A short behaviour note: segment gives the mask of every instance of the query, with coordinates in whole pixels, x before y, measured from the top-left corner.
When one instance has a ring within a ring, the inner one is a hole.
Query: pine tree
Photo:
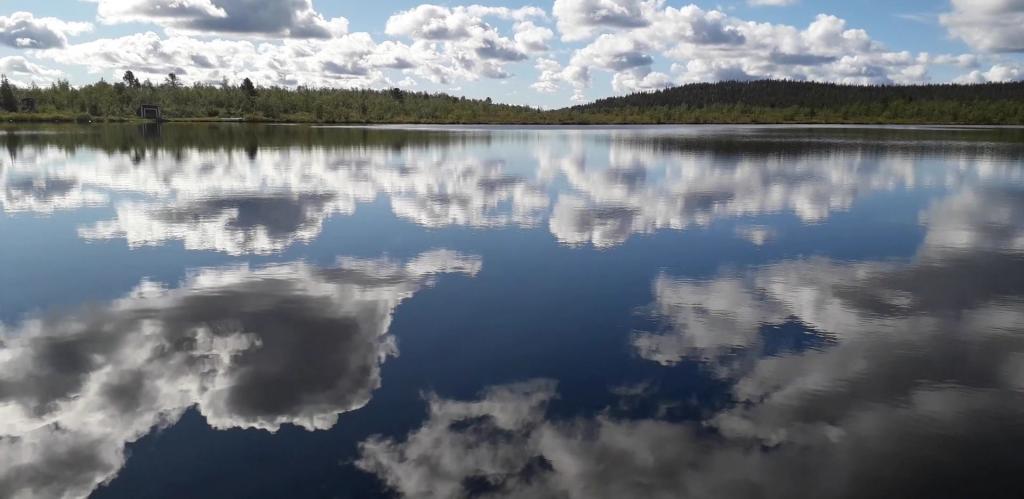
[[[139,88],[141,85],[140,81],[137,78],[132,71],[129,70],[124,73],[124,75],[122,79],[126,85],[130,88]]]
[[[247,77],[242,81],[241,88],[246,95],[250,97],[255,97],[257,92],[255,87],[252,81]]]
[[[9,82],[5,75],[0,75],[0,107],[7,112],[18,112],[18,102],[14,92],[13,86]]]

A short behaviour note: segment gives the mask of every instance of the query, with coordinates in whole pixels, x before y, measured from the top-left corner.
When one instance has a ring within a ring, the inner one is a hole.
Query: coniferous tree
[[[5,75],[1,75],[0,78],[0,105],[6,112],[18,112],[18,102],[14,92],[13,86],[10,83]]]
[[[247,77],[245,77],[241,85],[241,88],[246,95],[251,98],[256,97],[257,93],[255,86],[251,80]]]
[[[137,78],[132,71],[128,70],[124,74],[122,79],[126,86],[130,88],[139,88],[141,85],[140,81]]]

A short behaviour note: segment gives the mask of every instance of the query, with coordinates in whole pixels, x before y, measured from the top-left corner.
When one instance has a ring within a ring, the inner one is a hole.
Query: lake
[[[120,125],[0,127],[6,150],[0,176],[0,498],[371,498],[375,497],[710,498],[1020,497],[1024,436],[1024,128],[976,128],[687,126],[598,128],[406,127],[359,128],[225,124]]]

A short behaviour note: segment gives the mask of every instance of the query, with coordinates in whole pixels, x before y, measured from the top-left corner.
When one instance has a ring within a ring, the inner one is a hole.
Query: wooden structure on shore
[[[144,104],[140,106],[139,113],[139,117],[146,119],[152,119],[158,121],[162,121],[162,115],[160,106],[148,104]]]

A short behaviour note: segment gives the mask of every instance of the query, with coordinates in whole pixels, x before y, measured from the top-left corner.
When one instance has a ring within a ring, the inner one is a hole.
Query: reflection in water
[[[254,194],[248,195],[234,195],[217,198],[205,198],[179,205],[166,206],[129,202],[120,203],[117,207],[117,220],[105,221],[79,229],[80,236],[88,240],[124,238],[132,248],[150,245],[159,245],[171,240],[181,240],[188,250],[216,250],[235,255],[277,253],[297,242],[311,243],[319,234],[325,218],[331,213],[350,211],[350,202],[337,203],[331,194],[310,194],[270,196]]]
[[[196,406],[213,428],[261,428],[273,432],[286,423],[312,430],[331,428],[340,414],[363,407],[380,383],[380,366],[386,357],[397,354],[397,344],[388,331],[394,308],[441,273],[477,274],[481,267],[480,259],[438,249],[403,264],[387,260],[340,259],[336,268],[317,268],[301,262],[257,268],[244,266],[195,270],[180,287],[171,289],[145,281],[128,295],[105,305],[31,319],[0,334],[0,497],[81,497],[116,473],[125,460],[124,446],[157,428],[173,424],[188,407]]]
[[[746,129],[750,137],[735,135],[743,129],[723,129],[707,137],[682,129],[611,133],[609,137],[580,131],[522,132],[493,137],[483,131],[441,136],[429,132],[375,131],[376,142],[363,142],[366,136],[340,129],[332,142],[329,129],[304,138],[311,145],[257,149],[257,155],[230,148],[231,143],[248,150],[263,140],[286,142],[293,132],[226,138],[225,148],[205,144],[205,139],[176,130],[164,143],[126,135],[121,153],[87,154],[77,148],[63,154],[67,134],[17,135],[17,147],[26,149],[3,175],[4,211],[48,212],[106,203],[109,196],[130,197],[115,202],[116,218],[80,228],[85,239],[125,239],[131,248],[180,240],[191,250],[214,250],[232,254],[269,254],[315,239],[330,215],[352,215],[359,205],[385,194],[395,215],[427,227],[455,225],[486,227],[509,225],[532,227],[546,220],[551,232],[562,244],[604,247],[619,245],[634,234],[707,225],[716,219],[790,212],[806,223],[820,222],[837,210],[847,210],[862,193],[899,188],[954,187],[969,178],[1007,176],[1007,160],[1021,156],[1021,148],[978,141],[956,141],[933,146],[964,162],[960,169],[932,169],[923,162],[927,150],[909,148],[903,156],[884,155],[871,129],[844,142],[828,142],[798,133],[780,137],[769,129]],[[771,239],[770,230],[752,228],[738,234],[760,245]],[[500,155],[517,155],[525,142],[533,158],[512,164]],[[891,149],[906,147],[898,138],[914,130],[893,131]]]
[[[401,497],[432,498],[475,497],[542,498],[620,498],[624,497],[689,498],[750,497],[767,498],[884,497],[1016,497],[1015,471],[1019,471],[1017,451],[1024,434],[1013,422],[1024,416],[1024,405],[1016,400],[1006,403],[1002,393],[968,392],[951,388],[921,388],[906,394],[907,405],[889,406],[867,402],[844,406],[841,399],[815,400],[813,392],[803,391],[789,399],[755,402],[751,410],[724,413],[697,425],[657,419],[630,420],[604,414],[567,420],[545,418],[546,406],[556,395],[553,382],[540,380],[488,389],[480,400],[468,402],[431,398],[428,420],[401,441],[376,437],[363,442],[358,466],[381,477]],[[978,418],[1001,425],[1001,430],[979,423]],[[857,396],[876,385],[855,387]]]
[[[276,253],[296,243],[315,240],[328,216],[354,213],[358,202],[371,202],[381,193],[389,195],[394,214],[425,226],[437,227],[454,224],[482,227],[512,224],[527,226],[535,224],[548,204],[547,194],[521,177],[505,173],[503,161],[483,161],[464,151],[428,147],[402,151],[354,148],[340,149],[288,149],[263,151],[254,158],[225,151],[181,150],[172,159],[154,153],[141,160],[130,156],[102,155],[71,161],[55,153],[40,155],[38,162],[25,157],[15,166],[29,178],[5,185],[10,199],[19,185],[44,182],[48,175],[76,174],[79,193],[84,185],[93,191],[136,195],[116,203],[117,218],[81,228],[80,233],[86,239],[124,238],[132,248],[180,240],[190,250],[216,250],[235,255]],[[3,206],[10,210],[23,205],[41,212],[82,206],[69,204],[64,197],[36,195],[33,204],[8,202]]]
[[[44,289],[28,300],[2,299],[30,311],[61,303],[51,279],[102,268],[67,301],[98,300],[57,313],[8,314],[15,322],[0,325],[0,497],[210,496],[246,483],[261,497],[260,485],[308,483],[314,497],[374,497],[379,486],[405,497],[653,498],[1015,497],[1024,432],[1024,129],[717,127],[602,129],[403,130],[220,126],[5,128],[9,159],[0,167],[0,222],[16,233],[0,249],[3,291]],[[261,429],[294,446],[284,467],[259,444],[238,441],[234,458],[262,455],[270,476],[226,472],[191,481],[199,464],[174,455],[173,445],[202,447],[203,436],[229,437],[234,428]],[[399,303],[448,273],[478,277],[425,307],[407,306],[393,333],[389,325]],[[178,422],[191,407],[210,425],[154,442],[144,437]],[[327,269],[311,264],[340,254],[420,254],[407,262],[343,258]],[[126,457],[126,445],[140,440],[153,445],[149,460]],[[694,228],[683,238],[653,238],[625,245],[636,235]],[[332,219],[351,217],[344,237],[322,236]],[[282,425],[332,432],[298,442]],[[186,274],[177,288],[144,277]],[[160,253],[126,251],[130,248],[167,245]],[[359,478],[373,485],[344,489]],[[476,230],[429,231],[455,225]]]
[[[910,265],[878,262],[836,262],[820,258],[786,261],[706,281],[674,279],[663,275],[655,280],[656,311],[669,324],[667,333],[641,333],[634,335],[634,345],[642,357],[669,365],[692,355],[725,354],[736,348],[749,348],[766,341],[763,326],[795,320],[814,331],[823,331],[846,342],[868,333],[873,341],[891,337],[910,342],[910,334],[921,335],[929,331],[960,331],[976,329],[1017,332],[1024,321],[1020,295],[1024,292],[1024,191],[990,188],[981,190],[967,190],[937,203],[922,216],[929,229],[916,257]]]
[[[547,418],[546,404],[557,395],[553,382],[541,381],[490,388],[479,401],[463,402],[430,397],[429,420],[402,440],[374,437],[362,443],[361,467],[376,474],[403,497],[749,497],[1014,497],[1016,475],[1024,466],[1017,449],[1024,440],[1024,367],[1024,190],[992,189],[966,192],[937,203],[924,218],[929,225],[925,243],[912,263],[840,262],[819,258],[784,262],[706,281],[684,281],[661,276],[655,281],[656,311],[670,323],[669,332],[635,334],[634,345],[642,357],[670,365],[689,357],[706,361],[711,372],[730,380],[734,405],[691,423],[658,418],[619,418],[608,412],[566,420]]]
[[[23,212],[49,214],[59,210],[71,210],[89,206],[105,205],[109,202],[108,197],[100,191],[83,185],[80,179],[68,170],[59,174],[38,170],[35,165],[66,161],[65,156],[58,154],[52,154],[45,150],[36,150],[21,158],[21,165],[31,165],[24,169],[13,166],[0,165],[0,210],[7,213],[19,213]]]

